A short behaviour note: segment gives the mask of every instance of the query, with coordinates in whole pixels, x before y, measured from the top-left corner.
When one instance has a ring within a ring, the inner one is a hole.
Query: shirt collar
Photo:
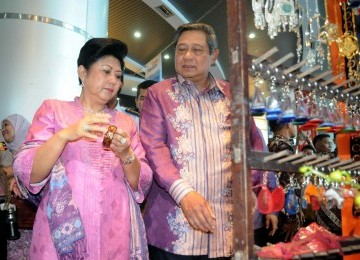
[[[209,72],[210,83],[208,87],[208,88],[199,93],[204,93],[208,92],[213,89],[216,89],[223,93],[226,96],[225,92],[221,83],[218,83],[211,73]],[[181,86],[188,85],[194,86],[194,83],[187,79],[186,79],[179,74],[177,74],[177,79]],[[196,89],[197,91],[197,88]]]

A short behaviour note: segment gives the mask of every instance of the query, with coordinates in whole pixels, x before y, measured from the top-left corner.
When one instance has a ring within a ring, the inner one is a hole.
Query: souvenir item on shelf
[[[289,82],[288,82],[283,86],[282,90],[281,103],[281,108],[282,112],[280,115],[279,119],[280,123],[289,123],[293,121],[296,117],[295,112],[295,107],[291,98],[291,93],[289,85]]]
[[[356,112],[353,112],[351,120],[352,121],[352,125],[355,131],[360,131],[360,118],[359,111],[354,111]]]
[[[339,208],[341,208],[344,200],[344,198],[340,196],[340,194],[333,188],[329,188],[331,189],[327,189],[324,194],[328,202],[329,201],[336,201],[338,209]]]
[[[271,192],[267,186],[267,173],[266,171],[263,175],[263,179],[261,189],[258,195],[257,200],[258,211],[263,214],[268,214],[274,211],[273,208],[273,202]]]
[[[313,210],[317,210],[320,208],[314,207],[313,202],[314,204],[316,199],[319,204],[320,197],[320,195],[317,185],[316,187],[313,183],[309,182],[306,186],[304,190],[304,197],[303,197],[308,204],[312,204],[312,208]],[[319,206],[321,205],[317,205]]]
[[[275,77],[272,77],[270,82],[270,86],[269,88],[270,92],[270,96],[267,98],[266,105],[266,116],[267,120],[278,120],[279,118],[279,116],[282,112],[280,103],[278,99],[277,93],[275,85]]]
[[[305,193],[306,189],[306,188],[310,182],[310,176],[305,176],[302,183],[301,196],[301,207],[304,209],[306,209],[308,204],[310,203],[310,197],[309,195]]]
[[[266,105],[265,98],[261,89],[260,88],[260,83],[261,77],[260,79],[259,74],[257,74],[255,80],[255,85],[254,83],[255,91],[254,98],[250,108],[251,110],[251,115],[254,116],[261,116],[265,114],[266,110]]]
[[[273,211],[276,212],[277,212],[283,209],[285,202],[285,195],[283,187],[279,184],[279,177],[280,176],[276,175],[276,179],[277,187],[271,192],[271,196],[273,203]]]
[[[320,111],[320,118],[324,119],[323,120],[323,124],[322,122],[317,128],[318,131],[324,131],[328,130],[332,127],[334,126],[333,121],[333,114],[331,110],[334,107],[331,107],[331,103],[325,98],[325,94],[320,97],[320,105],[319,103]]]
[[[309,110],[307,102],[308,102],[304,95],[303,90],[302,88],[299,88],[295,93],[296,106],[296,110],[295,115],[296,113],[296,117],[293,122],[293,123],[297,125],[301,125],[305,123],[310,119]]]
[[[321,108],[319,98],[317,95],[317,94],[313,89],[313,91],[309,93],[309,100],[308,104],[310,113],[309,114],[310,119],[304,124],[299,127],[299,130],[304,131],[313,129],[323,122],[323,121],[320,111],[321,113]]]
[[[285,199],[285,204],[284,208],[286,213],[290,215],[294,215],[298,213],[300,209],[299,198],[296,194],[296,189],[299,188],[296,184],[295,181],[294,176],[290,176],[289,183],[285,188],[285,194],[286,192]]]
[[[329,106],[333,108],[333,123],[332,130],[335,132],[339,131],[345,128],[345,124],[343,114],[341,110],[342,110],[342,106],[339,104],[337,104],[337,100],[333,98]]]
[[[296,0],[267,0],[265,6],[265,19],[267,23],[268,27],[268,34],[272,40],[280,31],[297,31],[299,24],[299,19],[295,4]]]
[[[254,19],[255,27],[258,29],[264,30],[266,26],[266,23],[264,14],[263,10],[265,5],[265,0],[252,0],[252,7],[254,14]]]
[[[287,243],[278,243],[270,246],[262,247],[260,251],[256,255],[262,259],[299,259],[308,258],[310,253],[312,259],[318,252],[321,257],[325,257],[327,252],[334,249],[339,250],[341,249],[340,238],[323,227],[322,227],[315,223],[312,223],[306,227],[300,228],[293,238],[291,242]],[[321,252],[326,253],[324,254],[320,254]]]

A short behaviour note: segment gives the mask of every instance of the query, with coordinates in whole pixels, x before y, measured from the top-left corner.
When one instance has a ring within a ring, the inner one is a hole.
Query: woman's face
[[[13,126],[9,121],[5,119],[2,123],[2,134],[4,139],[7,143],[11,143],[14,139],[15,134],[15,130]]]
[[[84,86],[83,90],[86,96],[90,98],[95,99],[101,103],[106,103],[112,99],[116,95],[123,84],[121,81],[121,77],[123,73],[119,60],[112,56],[104,56],[91,65],[89,69],[87,70],[82,66],[79,67],[79,75],[82,81]]]

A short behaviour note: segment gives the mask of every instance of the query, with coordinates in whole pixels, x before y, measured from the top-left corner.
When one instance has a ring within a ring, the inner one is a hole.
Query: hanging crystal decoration
[[[299,19],[298,15],[296,11],[294,0],[267,0],[265,6],[265,19],[267,23],[268,27],[268,36],[272,39],[281,31],[295,31],[299,25]]]
[[[345,126],[344,131],[349,132],[353,132],[355,131],[354,120],[353,122],[354,118],[355,112],[353,109],[354,106],[347,104],[346,104],[344,113],[343,114],[343,118],[344,124]]]
[[[320,105],[319,103],[320,108],[321,118],[323,118],[324,122],[321,124],[320,125],[317,130],[329,130],[329,128],[334,126],[333,121],[333,114],[331,110],[329,109],[333,108],[333,107],[332,103],[327,100],[324,94],[320,97]]]
[[[275,80],[276,80],[275,76],[272,76],[271,78],[269,90],[270,90],[270,95],[267,100],[266,103],[266,116],[267,120],[278,120],[279,116],[281,113],[282,112],[280,103],[278,99],[277,94]]]
[[[310,94],[312,102],[310,117],[311,118],[309,122],[312,123],[318,124],[323,122],[323,119],[321,119],[320,111],[321,111],[320,101],[318,96],[317,95],[315,91],[312,91]]]
[[[264,13],[263,11],[265,3],[265,0],[252,0],[252,7],[254,14],[254,18],[255,28],[259,29],[264,30],[266,26],[266,23]]]
[[[255,92],[253,101],[251,105],[251,115],[254,116],[262,116],[265,114],[266,110],[266,104],[264,94],[260,88],[260,81],[262,80],[259,73],[256,74],[256,75],[254,87],[255,88]]]
[[[335,131],[340,131],[340,130],[345,128],[344,117],[343,118],[342,106],[337,104],[337,100],[334,98],[330,101],[329,106],[333,111],[333,124],[332,129]]]
[[[287,123],[291,122],[296,118],[294,106],[291,98],[291,94],[289,84],[287,81],[285,85],[283,88],[281,100],[281,106],[282,112],[279,119],[280,123]]]
[[[303,125],[298,129],[304,131],[313,129],[323,122],[323,120],[320,114],[321,114],[321,108],[319,98],[316,93],[314,89],[313,91],[309,93],[308,98],[309,96],[308,101],[307,103],[309,108],[309,112],[310,120]]]
[[[296,117],[294,120],[294,124],[299,125],[303,124],[309,120],[310,119],[309,110],[307,102],[307,100],[304,96],[303,90],[302,86],[295,92],[296,108]]]
[[[352,124],[354,128],[355,131],[360,131],[360,112],[359,108],[353,112],[352,119]]]

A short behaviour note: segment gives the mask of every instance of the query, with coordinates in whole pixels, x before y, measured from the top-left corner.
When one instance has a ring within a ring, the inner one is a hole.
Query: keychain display
[[[276,212],[280,211],[283,209],[285,202],[285,193],[283,188],[279,183],[279,177],[278,175],[274,175],[276,176],[276,187],[271,193],[271,198],[273,202],[273,211]],[[281,174],[280,172],[279,174]]]
[[[296,189],[300,188],[296,185],[295,181],[294,176],[290,176],[289,183],[285,188],[285,204],[284,209],[286,213],[290,215],[294,215],[298,213],[300,209],[299,198],[296,193]]]
[[[262,183],[260,192],[259,193],[257,199],[258,211],[263,214],[268,214],[274,211],[274,207],[273,203],[272,196],[271,192],[267,186],[267,178],[268,174],[266,171],[263,175]]]

